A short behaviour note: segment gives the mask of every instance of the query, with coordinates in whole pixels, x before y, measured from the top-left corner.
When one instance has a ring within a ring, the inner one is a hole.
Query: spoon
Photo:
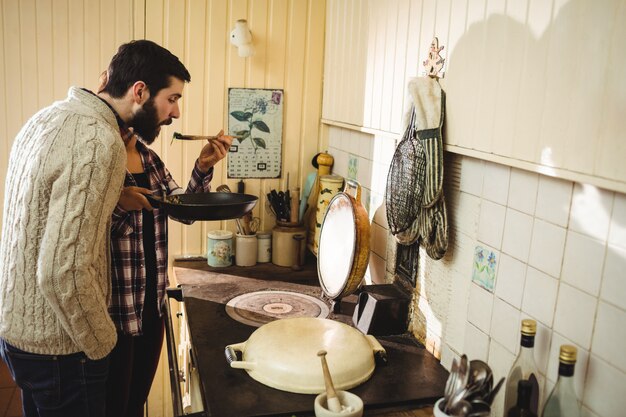
[[[470,403],[464,400],[459,400],[449,409],[448,414],[453,417],[465,417],[472,411],[472,407]]]
[[[342,411],[342,407],[339,399],[334,388],[328,367],[326,360],[326,356],[327,352],[324,350],[320,350],[317,354],[318,357],[320,357],[321,361],[325,384],[327,395],[327,407],[329,411],[333,412],[338,413]]]

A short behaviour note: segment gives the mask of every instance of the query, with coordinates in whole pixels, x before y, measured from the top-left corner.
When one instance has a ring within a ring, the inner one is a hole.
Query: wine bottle
[[[508,411],[507,417],[537,417],[537,414],[533,413],[530,409],[531,396],[532,390],[532,383],[527,380],[523,379],[518,382],[517,405],[512,408]]]
[[[540,397],[543,386],[543,378],[539,373],[534,357],[534,343],[536,332],[536,321],[531,319],[523,319],[521,326],[521,343],[520,351],[511,368],[506,380],[505,399],[505,416],[517,404],[518,384],[520,380],[527,380],[531,383],[530,405],[530,409],[534,414],[539,415],[540,407]]]
[[[574,383],[573,378],[575,365],[577,357],[577,351],[576,347],[569,345],[563,345],[560,347],[558,379],[546,402],[542,415],[544,417],[581,417],[581,408],[574,389]]]

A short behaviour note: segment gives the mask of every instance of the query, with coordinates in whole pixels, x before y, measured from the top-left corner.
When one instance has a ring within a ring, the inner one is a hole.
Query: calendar
[[[228,134],[235,137],[228,154],[228,178],[279,178],[281,175],[282,135],[284,91],[277,89],[230,88],[228,95]]]

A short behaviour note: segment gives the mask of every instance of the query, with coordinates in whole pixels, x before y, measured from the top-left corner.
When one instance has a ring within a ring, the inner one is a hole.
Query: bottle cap
[[[560,362],[568,364],[575,364],[577,359],[577,348],[573,346],[569,345],[561,345],[559,358]]]
[[[524,319],[523,321],[522,319],[521,332],[522,334],[530,336],[534,336],[536,333],[536,321],[531,319]]]

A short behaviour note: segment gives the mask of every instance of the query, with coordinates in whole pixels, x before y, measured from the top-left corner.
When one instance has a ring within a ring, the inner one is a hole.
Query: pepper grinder
[[[295,258],[294,263],[291,267],[293,271],[298,271],[302,270],[302,267],[303,263],[301,257],[301,248],[302,242],[305,238],[304,235],[298,234],[292,237],[295,242]]]

